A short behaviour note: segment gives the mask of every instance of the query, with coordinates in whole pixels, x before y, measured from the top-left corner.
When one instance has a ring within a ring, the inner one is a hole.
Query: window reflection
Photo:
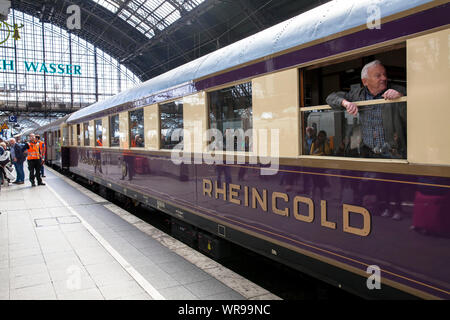
[[[131,147],[136,148],[142,148],[145,146],[144,137],[144,113],[142,108],[137,110],[129,112],[130,130],[130,143]]]
[[[183,118],[183,105],[182,101],[177,101],[159,105],[160,112],[161,126],[161,149],[172,149],[180,143],[182,142]]]
[[[102,125],[102,120],[96,120],[95,123],[95,145],[98,146],[103,146]]]
[[[89,128],[89,123],[83,123],[84,139],[84,146],[90,146]]]
[[[81,142],[81,131],[80,124],[78,124],[76,125],[77,129],[77,146],[80,146]]]
[[[110,146],[112,147],[116,147],[120,146],[120,140],[119,121],[119,116],[118,114],[110,117]]]
[[[70,132],[69,141],[70,139],[69,144],[72,145],[74,144],[73,137],[73,130],[74,132],[73,127],[74,126],[70,126]]]
[[[215,143],[215,147],[223,143],[223,150],[227,150],[227,137],[233,141],[228,141],[229,148],[231,145],[231,151],[251,151],[251,136],[243,136],[246,131],[252,128],[252,87],[251,82],[244,83],[209,93],[209,114],[210,128],[218,130],[222,135],[224,141],[210,141]]]
[[[64,126],[63,129],[62,145],[64,146],[68,146],[69,144],[69,131],[67,126]]]

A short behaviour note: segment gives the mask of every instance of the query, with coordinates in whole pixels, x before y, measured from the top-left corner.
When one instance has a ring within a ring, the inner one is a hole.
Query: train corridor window
[[[145,144],[144,137],[145,139],[144,132],[144,112],[142,108],[137,110],[129,112],[130,130],[130,146],[134,148],[144,148]]]
[[[219,149],[231,151],[251,151],[251,135],[246,135],[247,130],[252,129],[252,82],[247,82],[212,92],[209,93],[209,124],[211,129],[217,129],[222,135],[222,141],[215,141],[214,137],[210,140],[209,148],[219,150]]]
[[[400,49],[380,51],[342,62],[309,67],[300,70],[301,88],[300,88],[303,137],[303,155],[393,159],[406,159],[407,149],[406,126],[406,51],[403,45]]]
[[[61,143],[60,130],[56,130],[58,131],[55,131],[55,135],[57,146],[58,144],[58,148],[62,147],[61,146]]]
[[[62,145],[65,146],[69,146],[69,131],[67,126],[64,126],[63,128]]]
[[[118,114],[110,117],[110,146],[113,147],[119,147],[120,145],[120,139],[119,120],[119,116]]]
[[[74,126],[70,125],[70,130],[69,141],[69,145],[74,145],[73,136],[73,130],[74,132],[73,127]]]
[[[95,120],[94,124],[95,126],[95,146],[103,146],[102,126],[102,120]]]
[[[90,146],[89,128],[89,123],[83,123],[84,139],[84,146]]]
[[[77,146],[80,146],[81,144],[81,129],[80,124],[77,124]]]
[[[159,105],[160,114],[161,140],[161,149],[172,149],[179,144],[182,143],[183,121],[183,101],[175,101],[173,102],[167,103]]]

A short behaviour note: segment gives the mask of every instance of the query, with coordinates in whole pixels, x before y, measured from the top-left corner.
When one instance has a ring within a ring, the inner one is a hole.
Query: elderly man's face
[[[368,75],[366,79],[362,79],[363,84],[367,87],[372,95],[377,95],[387,89],[387,80],[386,69],[381,65],[375,65],[368,69]]]
[[[29,137],[29,138],[31,141],[35,140],[35,135],[34,134],[30,134]]]

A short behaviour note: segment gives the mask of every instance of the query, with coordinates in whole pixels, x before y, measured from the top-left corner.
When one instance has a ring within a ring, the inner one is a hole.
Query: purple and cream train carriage
[[[366,297],[387,298],[391,297],[450,298],[450,155],[448,115],[449,102],[450,8],[448,1],[402,0],[364,1],[333,1],[145,82],[139,86],[75,112],[59,126],[63,153],[61,166],[76,174],[155,207],[197,228],[251,249],[343,288]],[[393,152],[374,158],[363,158],[358,154],[359,119],[325,105],[328,93],[361,85],[360,72],[364,64],[375,59],[383,61],[391,81],[406,87],[407,93],[396,105],[406,104],[407,118],[405,125],[407,140],[403,155]],[[305,131],[307,126],[326,132],[332,153],[322,156],[310,155],[305,143]],[[207,129],[225,136],[230,132],[252,132],[241,139],[232,139],[231,151],[204,136]],[[223,163],[207,161],[224,157]]]

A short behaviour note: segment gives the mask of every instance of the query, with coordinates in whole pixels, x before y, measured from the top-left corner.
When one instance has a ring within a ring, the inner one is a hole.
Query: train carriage
[[[45,151],[45,161],[47,165],[54,166],[57,168],[62,169],[61,146],[70,144],[67,140],[69,127],[64,123],[69,117],[71,115],[67,115],[56,120],[48,124],[37,129],[34,133],[41,136],[41,140],[44,141],[46,146]],[[68,163],[66,166],[68,167]]]
[[[448,1],[400,0],[364,1],[332,1],[271,28],[170,71],[129,90],[80,110],[61,123],[63,159],[70,171],[163,211],[199,229],[246,247],[364,297],[450,298],[450,168],[449,126],[446,115],[449,106],[450,6]],[[333,92],[361,87],[361,70],[366,63],[378,59],[386,66],[390,82],[405,88],[405,96],[394,101],[359,101],[361,112],[378,104],[393,113],[403,109],[402,127],[406,141],[399,143],[400,132],[395,132],[367,158],[360,148],[363,132],[361,116],[352,116],[327,104],[327,97]],[[318,154],[307,144],[308,130],[325,133],[328,151]]]

